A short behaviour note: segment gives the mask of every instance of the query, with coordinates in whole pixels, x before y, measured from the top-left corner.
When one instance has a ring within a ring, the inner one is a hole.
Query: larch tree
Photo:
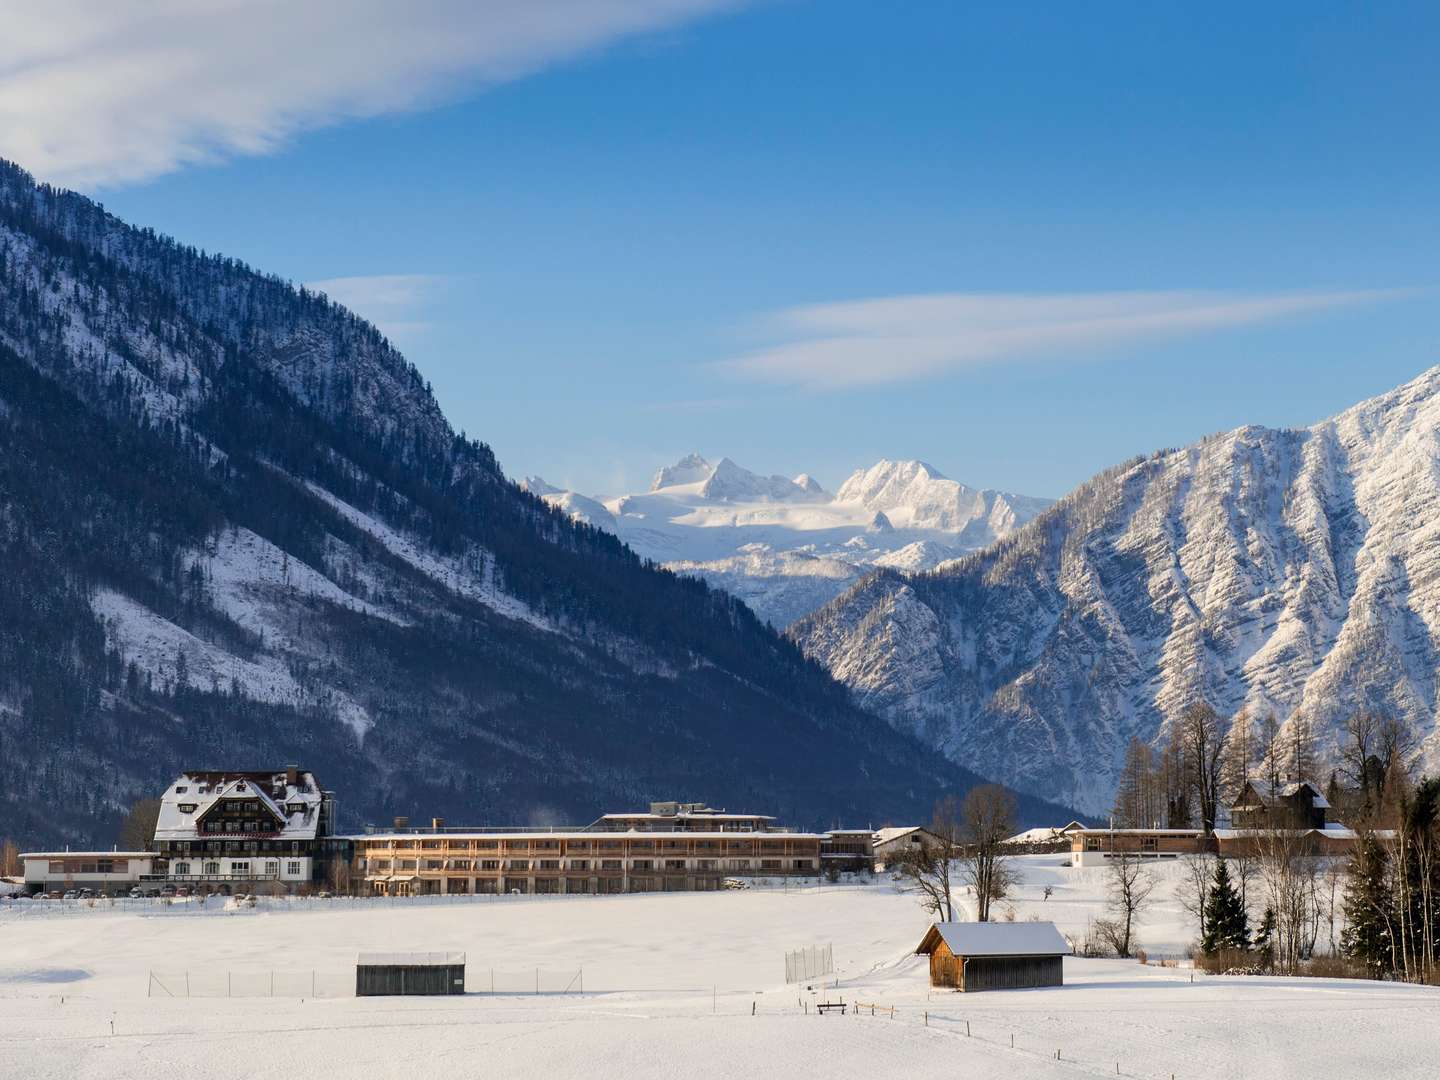
[[[1178,736],[1183,749],[1189,787],[1194,796],[1201,827],[1207,835],[1213,834],[1218,815],[1223,735],[1219,716],[1207,702],[1199,701],[1186,708],[1179,722]]]
[[[117,837],[118,844],[123,851],[145,851],[153,839],[161,805],[160,800],[153,798],[140,799],[133,804],[122,821]]]

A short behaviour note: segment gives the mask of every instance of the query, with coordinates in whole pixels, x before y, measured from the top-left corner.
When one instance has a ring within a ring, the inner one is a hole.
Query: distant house
[[[1042,848],[1050,848],[1054,850],[1063,850],[1068,848],[1070,835],[1077,830],[1082,830],[1086,827],[1079,821],[1072,821],[1062,827],[1042,826],[1029,829],[1008,838],[1005,843],[1011,847],[1031,849]]]
[[[867,872],[873,870],[875,861],[874,835],[869,828],[856,829],[833,829],[823,834],[820,845],[821,870],[839,872]]]
[[[942,848],[945,842],[941,837],[920,826],[881,828],[874,833],[873,848],[876,870],[882,871],[902,855],[918,848]]]
[[[1246,782],[1230,809],[1231,825],[1235,830],[1266,829],[1325,829],[1330,806],[1318,787],[1309,781],[1287,779],[1276,782],[1266,779],[1251,779]]]
[[[93,851],[66,851],[55,852],[30,852],[21,854],[26,891],[33,892],[87,888],[107,895],[128,891],[152,871],[153,854],[149,852]]]
[[[1080,827],[1070,831],[1069,838],[1073,866],[1097,866],[1119,857],[1162,860],[1178,858],[1182,855],[1215,849],[1215,843],[1199,829],[1096,829]]]
[[[952,988],[963,992],[1057,986],[1063,985],[1063,957],[1072,951],[1052,922],[996,923],[943,922],[931,927],[916,950],[917,954],[929,956],[930,986]]]

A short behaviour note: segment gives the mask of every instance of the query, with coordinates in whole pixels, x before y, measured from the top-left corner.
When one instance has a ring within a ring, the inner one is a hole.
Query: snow
[[[927,959],[912,952],[932,921],[913,897],[886,881],[874,885],[603,897],[516,897],[389,901],[259,901],[256,908],[138,904],[131,910],[57,902],[0,904],[0,1058],[5,1072],[40,1080],[94,1076],[130,1080],[166,1075],[222,1080],[262,1058],[319,1079],[412,1077],[418,1068],[460,1076],[698,1078],[826,1076],[846,1080],[988,1076],[1049,1080],[1100,1075],[1186,1080],[1280,1080],[1314,1076],[1428,1078],[1440,1053],[1435,989],[1381,983],[1193,975],[1189,969],[1066,957],[1064,987],[968,995],[928,990]],[[466,952],[468,994],[442,998],[353,998],[356,954],[373,949]],[[1023,861],[1026,881],[1013,905],[1020,921],[1035,913],[1072,932],[1097,913],[1103,878],[1038,855]],[[824,985],[783,985],[784,951],[833,943],[837,974]],[[1141,925],[1147,944],[1181,932],[1184,918],[1166,887]],[[150,971],[183,996],[187,969],[194,988],[220,997],[146,996]],[[866,1002],[860,1013],[818,1015],[814,1001]],[[579,973],[584,993],[560,991]]]
[[[134,662],[138,669],[165,683],[177,679],[180,655],[184,655],[188,685],[198,689],[228,692],[237,685],[244,695],[255,700],[301,708],[315,703],[313,699],[295,680],[280,657],[258,651],[251,661],[199,638],[128,597],[111,589],[98,589],[91,599],[91,608],[106,626],[107,644],[120,652],[127,662]],[[327,691],[327,701],[338,717],[362,738],[374,723],[360,705],[337,691]]]
[[[407,535],[358,509],[313,482],[304,481],[304,486],[357,528],[373,537],[391,553],[453,593],[482,604],[504,617],[523,622],[539,629],[554,632],[554,626],[531,610],[525,603],[503,591],[496,580],[493,556],[479,547],[473,548],[465,559],[435,555],[417,538]]]
[[[1041,511],[1049,501],[968,487],[947,479],[922,462],[883,462],[853,475],[834,497],[808,474],[762,476],[724,457],[716,464],[692,453],[673,465],[659,469],[648,492],[601,498],[560,489],[538,477],[525,477],[521,486],[577,519],[616,534],[643,557],[652,559],[679,573],[694,575],[743,599],[765,620],[780,628],[826,604],[872,567],[883,566],[912,572],[931,569],[1008,533]]]
[[[936,924],[935,929],[956,956],[1012,956],[1029,955],[1042,956],[1067,955],[1073,950],[1051,922],[990,922],[984,923],[955,921]]]

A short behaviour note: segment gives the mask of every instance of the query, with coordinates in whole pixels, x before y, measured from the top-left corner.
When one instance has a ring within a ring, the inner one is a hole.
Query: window
[[[557,859],[541,859],[538,864],[538,868],[542,870],[556,870],[560,869],[560,861]]]
[[[811,869],[812,867],[810,860],[804,859],[795,859],[793,862],[793,868],[797,870],[802,870]]]
[[[427,859],[425,862],[425,869],[434,871],[443,869],[443,860],[437,859]]]
[[[231,873],[237,875],[250,873],[250,863],[247,861],[232,861],[231,868]]]
[[[1088,852],[1100,851],[1102,849],[1100,837],[1086,837],[1084,841],[1084,850]]]
[[[585,859],[571,859],[569,865],[571,870],[589,870],[589,861]]]
[[[64,860],[56,860],[48,862],[49,867],[48,872],[52,875],[64,875],[66,872],[66,866]]]
[[[188,862],[176,862],[174,869],[174,874],[178,876],[189,876],[191,872],[191,864]]]
[[[181,813],[188,814],[195,812],[197,808],[197,804],[193,803],[181,803],[177,806]]]
[[[496,871],[500,869],[500,861],[497,859],[480,860],[480,869],[484,871]]]
[[[507,866],[508,870],[529,870],[529,860],[510,860]]]
[[[622,861],[618,859],[605,859],[600,861],[600,868],[603,870],[622,870]]]
[[[413,870],[417,868],[416,860],[412,859],[403,859],[397,861],[397,868],[401,870]]]
[[[687,867],[684,859],[666,859],[664,868],[672,870],[683,870]]]
[[[390,859],[376,859],[371,862],[373,869],[378,870],[390,870]],[[288,868],[287,872],[291,874],[299,873],[299,862],[292,861],[287,864]]]
[[[1141,851],[1146,852],[1153,853],[1157,851],[1157,838],[1153,837],[1143,837],[1141,840]]]
[[[646,859],[640,859],[632,861],[632,869],[636,871],[648,871],[652,869],[652,860]]]
[[[279,865],[278,861],[267,861],[265,864],[265,875],[268,877],[278,877],[279,873]]]
[[[767,870],[779,870],[781,867],[781,861],[777,859],[763,859],[761,862],[761,868]]]
[[[203,871],[205,875],[211,876],[218,875],[220,871],[219,868],[220,865],[218,861],[206,861],[204,865]]]

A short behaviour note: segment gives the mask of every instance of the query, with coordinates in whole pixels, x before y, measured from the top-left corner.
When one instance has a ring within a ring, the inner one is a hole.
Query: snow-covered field
[[[237,909],[147,906],[133,911],[13,904],[0,909],[0,1076],[125,1078],[175,1075],[202,1080],[266,1071],[326,1078],[413,1076],[422,1073],[480,1077],[1064,1077],[1117,1075],[1166,1078],[1431,1077],[1440,1053],[1440,991],[1358,982],[1209,977],[1127,961],[1067,959],[1064,988],[969,995],[928,991],[925,959],[910,955],[929,921],[914,898],[884,881],[868,886],[607,897],[523,897],[426,901],[303,901]],[[372,950],[465,950],[468,992],[463,998],[348,998],[356,952]],[[1100,910],[1104,870],[1076,869],[1044,856],[1021,859],[1025,882],[1012,904],[1017,918],[1045,915],[1073,934]],[[1178,951],[1188,936],[1187,918],[1176,904],[1176,873],[1164,880],[1142,925],[1142,940],[1157,951]],[[838,985],[785,986],[785,950],[832,943]],[[826,998],[896,1010],[819,1016],[812,1003]],[[532,992],[537,968],[544,989],[583,973],[584,993]],[[193,993],[238,995],[181,997],[188,972]],[[492,968],[506,993],[488,994]]]

